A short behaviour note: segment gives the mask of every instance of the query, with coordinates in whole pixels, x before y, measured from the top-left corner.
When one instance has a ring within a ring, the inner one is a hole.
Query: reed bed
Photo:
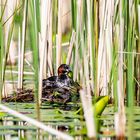
[[[56,75],[58,66],[63,63],[69,64],[73,70],[73,79],[79,82],[83,88],[80,92],[83,109],[88,132],[87,133],[88,137],[92,138],[96,138],[96,127],[94,114],[96,110],[91,111],[92,105],[92,99],[98,96],[105,95],[109,95],[113,100],[115,127],[116,135],[120,138],[125,137],[126,116],[125,107],[128,107],[129,111],[128,116],[129,119],[128,124],[128,137],[132,139],[133,125],[133,110],[135,105],[140,106],[140,0],[127,0],[129,1],[121,0],[101,0],[97,1],[87,0],[70,0],[66,2],[62,0],[55,1],[47,0],[38,1],[34,0],[22,0],[24,1],[16,0],[11,1],[9,0],[1,0],[0,3],[0,100],[4,97],[8,96],[5,92],[5,85],[9,79],[5,78],[8,73],[15,73],[18,77],[18,84],[14,86],[20,89],[24,89],[24,85],[23,81],[25,74],[30,75],[34,75],[34,81],[35,101],[38,121],[40,119],[39,114],[39,109],[41,104],[42,92],[42,79],[46,78],[52,75]],[[12,41],[15,41],[18,45],[17,46],[18,53],[16,57],[16,63],[13,64],[10,56],[13,52],[8,50],[12,50]],[[70,10],[63,13],[64,7],[64,3],[69,3]],[[26,57],[26,53],[30,53],[32,60],[28,61]],[[70,23],[66,33],[63,32],[63,28],[69,23]],[[27,63],[31,71],[29,72],[24,68]],[[69,20],[65,23],[63,19],[67,15]],[[12,69],[14,65],[18,67],[17,71]],[[10,72],[7,70],[9,65],[11,68]],[[67,48],[62,44],[68,43]],[[122,131],[119,131],[120,127],[124,127]],[[62,39],[66,36],[69,39]],[[11,64],[7,64],[9,60]]]

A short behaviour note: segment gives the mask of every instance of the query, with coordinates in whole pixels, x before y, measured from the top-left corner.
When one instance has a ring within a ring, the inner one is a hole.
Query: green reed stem
[[[4,49],[3,40],[3,31],[2,24],[0,21],[0,101],[1,103],[2,93],[2,88],[3,82],[2,77],[3,73],[2,75],[3,71],[2,72],[3,69],[3,59],[4,55],[4,51],[3,47]]]
[[[33,64],[35,72],[35,78],[34,76],[35,84],[35,98],[37,113],[37,117],[39,120],[39,101],[38,96],[39,98],[38,93],[38,84],[39,78],[38,80],[39,74],[38,76],[39,72],[39,50],[38,46],[39,46],[38,40],[39,42],[38,37],[38,29],[37,14],[37,2],[34,0],[33,1],[29,1],[31,13],[31,23],[30,30],[31,30],[30,34],[31,44],[31,48],[33,52]]]

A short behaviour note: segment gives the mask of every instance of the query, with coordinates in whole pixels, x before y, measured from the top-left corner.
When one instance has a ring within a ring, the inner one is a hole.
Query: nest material
[[[76,100],[76,103],[79,99],[79,93],[73,94],[65,92],[67,93],[57,93],[59,92],[51,93],[47,93],[44,91],[42,91],[42,100],[43,102],[47,101],[51,103],[63,103],[72,102],[70,101],[75,102]],[[4,102],[20,102],[25,103],[30,102],[34,102],[34,93],[33,89],[17,89],[17,91],[13,94],[7,97],[5,97],[1,100]]]
[[[34,93],[32,89],[25,89],[27,90],[23,89],[24,90],[20,89],[16,89],[18,90],[13,94],[7,97],[4,97],[2,100],[2,101],[7,102],[33,102],[34,100]]]

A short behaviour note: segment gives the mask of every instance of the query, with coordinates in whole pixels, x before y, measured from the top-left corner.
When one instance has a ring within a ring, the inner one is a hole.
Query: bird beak
[[[65,70],[68,72],[72,72],[70,68],[69,68]]]
[[[73,78],[73,73],[74,72],[70,71],[69,70],[68,75],[70,78]]]

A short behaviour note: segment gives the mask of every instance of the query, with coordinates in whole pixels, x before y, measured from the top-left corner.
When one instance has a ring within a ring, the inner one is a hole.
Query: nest
[[[63,104],[70,102],[77,102],[79,99],[79,93],[73,94],[65,92],[67,93],[57,93],[59,92],[51,93],[47,93],[44,91],[42,91],[42,102],[58,103],[63,103],[61,104],[65,103]],[[34,89],[17,89],[17,91],[13,94],[7,97],[5,97],[1,100],[4,102],[19,102],[23,103],[34,102],[35,100],[35,94],[33,90]]]

